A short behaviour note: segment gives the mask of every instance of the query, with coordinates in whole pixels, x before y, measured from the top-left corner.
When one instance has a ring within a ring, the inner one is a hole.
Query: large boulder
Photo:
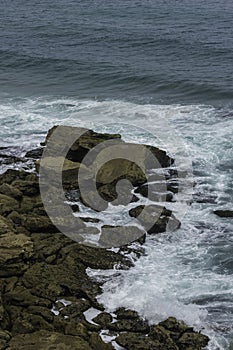
[[[85,181],[87,176],[92,175],[94,181],[98,187],[102,185],[111,184],[115,185],[120,179],[126,179],[130,181],[132,185],[137,186],[146,182],[147,178],[146,174],[146,170],[154,168],[168,167],[173,163],[173,159],[168,156],[165,151],[152,146],[127,143],[122,141],[119,134],[101,134],[86,129],[61,126],[59,127],[56,126],[49,130],[45,143],[48,146],[45,149],[45,158],[41,161],[40,166],[51,168],[55,168],[60,161],[59,157],[63,154],[69,161],[64,162],[63,171],[63,182],[75,183],[77,186],[77,172],[80,166],[80,161],[85,168]],[[75,138],[77,134],[82,135],[70,146],[70,139]],[[88,154],[88,158],[83,158]],[[76,166],[73,162],[77,163]],[[51,137],[52,135],[57,137]]]
[[[49,130],[45,141],[45,145],[49,144],[51,152],[53,156],[57,156],[57,149],[67,150],[68,151],[67,155],[67,159],[77,162],[81,162],[87,153],[93,148],[101,143],[105,141],[116,139],[116,140],[120,140],[121,136],[118,134],[99,133],[83,128],[72,127],[66,126],[55,126]],[[70,148],[69,146],[70,138],[71,138],[75,135],[81,135],[73,144]],[[56,140],[51,139],[51,137],[55,130],[56,132]]]

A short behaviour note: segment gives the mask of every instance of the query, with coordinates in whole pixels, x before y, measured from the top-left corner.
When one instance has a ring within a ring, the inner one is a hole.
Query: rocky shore
[[[41,159],[43,151],[56,127],[49,131],[41,148],[28,152],[22,159],[8,154],[5,149],[1,150],[1,159],[7,159],[7,164],[18,162],[35,164],[35,171],[9,169],[0,175],[0,318],[1,322],[0,335],[0,349],[5,350],[58,349],[71,350],[109,350],[113,349],[142,350],[156,349],[167,350],[202,350],[208,343],[208,337],[172,317],[156,325],[150,325],[133,310],[119,308],[112,314],[106,312],[103,305],[99,304],[96,298],[101,292],[102,282],[91,279],[86,272],[86,268],[101,269],[129,269],[133,264],[132,251],[134,259],[139,258],[143,251],[143,244],[148,234],[155,234],[178,228],[180,224],[172,211],[158,203],[175,201],[175,195],[180,187],[176,171],[171,166],[174,161],[166,152],[150,146],[146,146],[157,158],[161,167],[157,173],[151,173],[148,180],[138,166],[127,160],[116,158],[101,168],[96,178],[97,193],[104,201],[118,204],[119,196],[116,184],[123,179],[129,180],[133,187],[133,195],[129,196],[124,190],[120,195],[122,203],[130,203],[134,205],[129,211],[129,216],[138,221],[139,227],[127,226],[101,225],[101,219],[83,216],[80,231],[84,236],[88,230],[94,235],[99,235],[100,246],[112,243],[120,249],[116,251],[86,245],[71,239],[59,231],[54,223],[47,215],[41,197],[38,172],[41,167],[50,168],[55,172],[60,156],[56,155],[56,145],[54,145],[54,154],[48,158]],[[120,135],[102,134],[87,130],[72,146],[67,154],[63,167],[63,185],[69,203],[75,198],[75,204],[68,204],[77,216],[81,206],[89,206],[89,202],[80,194],[77,175],[88,152],[105,141],[113,140],[116,145],[125,144],[129,149],[131,145],[123,142]],[[148,158],[138,149],[137,154],[144,167],[150,169]],[[148,197],[151,201],[144,212],[145,205],[137,204],[144,197]],[[133,246],[123,241],[124,237],[130,237],[130,241],[137,242]],[[65,146],[67,141],[61,134],[60,143]],[[89,192],[89,196],[96,201],[96,193]],[[99,230],[88,224],[97,222]],[[158,213],[158,220],[152,220],[154,213]],[[61,216],[60,220],[66,225],[66,219]],[[55,194],[57,185],[52,183]],[[72,128],[67,128],[67,132],[72,132]],[[148,190],[150,183],[155,185]]]

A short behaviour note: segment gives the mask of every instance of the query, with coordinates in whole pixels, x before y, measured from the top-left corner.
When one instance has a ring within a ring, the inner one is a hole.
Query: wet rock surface
[[[87,268],[98,269],[128,269],[134,265],[130,255],[133,251],[139,257],[143,252],[143,243],[147,236],[143,229],[134,230],[130,225],[128,230],[136,239],[143,234],[137,249],[124,245],[117,252],[83,245],[72,240],[58,231],[47,215],[41,199],[38,174],[10,169],[0,175],[0,341],[0,350],[49,350],[54,349],[59,350],[114,350],[113,344],[104,342],[101,336],[103,330],[108,331],[117,344],[128,350],[147,350],[151,349],[172,350],[194,350],[203,349],[208,342],[208,338],[172,317],[158,325],[150,325],[134,311],[121,308],[115,311],[113,315],[106,312],[103,305],[98,304],[97,297],[101,292],[102,282],[91,279],[86,272]],[[68,160],[66,183],[68,187],[73,187],[74,175],[78,164],[92,147],[110,139],[120,142],[120,135],[99,134],[89,130],[72,147],[67,156]],[[161,224],[157,228],[153,227],[153,234],[167,229],[167,217],[177,222],[171,211],[162,208]],[[174,161],[164,152],[151,147],[152,152],[157,155],[162,166],[167,166]],[[102,186],[109,184],[113,186],[125,170],[116,176],[110,170],[110,180],[106,175],[107,171],[103,169],[102,179],[104,178]],[[100,312],[92,321],[86,319],[85,314],[91,307]],[[38,159],[42,153],[41,149],[27,153],[27,157]],[[116,242],[120,233],[127,228],[114,226],[113,234]],[[88,228],[87,224],[98,224],[99,220],[85,217],[83,227]],[[142,211],[142,206],[137,206],[129,214],[136,218]],[[142,177],[139,182],[138,168],[135,177],[137,185],[144,181]],[[145,224],[151,218],[148,213],[141,222]],[[79,204],[73,204],[73,210],[79,214]],[[156,207],[151,207],[149,213],[156,212]],[[132,165],[128,164],[132,180]],[[105,226],[103,230],[107,232],[111,226]],[[53,129],[49,133],[45,145],[49,139]],[[109,239],[103,235],[101,239]],[[61,138],[61,144],[66,141]]]

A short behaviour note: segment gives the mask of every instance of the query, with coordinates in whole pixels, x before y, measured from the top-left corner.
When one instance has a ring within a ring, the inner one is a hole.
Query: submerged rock
[[[213,212],[215,213],[213,214],[215,214],[220,217],[233,218],[233,210],[217,210]]]

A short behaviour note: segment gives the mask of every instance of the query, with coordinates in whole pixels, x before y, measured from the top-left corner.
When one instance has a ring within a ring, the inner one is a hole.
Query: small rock
[[[93,323],[94,322],[98,324],[102,326],[101,327],[105,328],[109,327],[108,326],[112,321],[113,320],[111,314],[110,314],[106,312],[103,312],[99,314],[93,319]]]

